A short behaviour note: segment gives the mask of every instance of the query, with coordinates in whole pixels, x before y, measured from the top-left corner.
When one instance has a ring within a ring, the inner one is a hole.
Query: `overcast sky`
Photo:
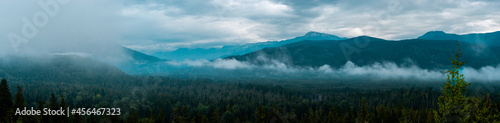
[[[303,35],[309,31],[323,32],[343,37],[351,37],[365,35],[394,40],[400,39],[415,38],[428,31],[441,30],[450,33],[478,33],[491,32],[500,30],[500,0],[388,0],[384,1],[366,0],[174,0],[72,0],[67,3],[58,3],[60,9],[53,16],[44,11],[43,7],[36,2],[52,0],[1,0],[0,5],[0,35],[1,45],[13,47],[7,34],[13,33],[23,37],[22,32],[24,22],[22,18],[25,17],[33,23],[33,17],[37,16],[39,20],[44,19],[36,13],[43,12],[49,15],[47,23],[37,27],[38,33],[19,46],[30,44],[36,46],[47,44],[79,44],[83,42],[116,42],[130,48],[145,52],[163,51],[174,50],[180,47],[216,47],[227,44],[237,44],[287,39]]]

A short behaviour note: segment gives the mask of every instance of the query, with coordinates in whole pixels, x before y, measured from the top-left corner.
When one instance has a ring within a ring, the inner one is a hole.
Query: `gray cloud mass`
[[[167,0],[104,0],[100,1],[92,0],[84,1],[70,0],[69,4],[61,5],[59,13],[55,17],[51,17],[47,26],[40,30],[37,39],[43,39],[45,34],[51,37],[59,36],[57,43],[70,40],[104,40],[118,43],[133,49],[148,53],[173,50],[181,47],[198,48],[219,47],[223,45],[286,39],[302,35],[309,31],[315,31],[333,34],[344,37],[351,37],[365,35],[389,39],[399,39],[414,38],[428,31],[435,30],[440,30],[451,33],[477,33],[497,31],[500,26],[500,2],[492,0],[389,0],[382,1],[364,0],[313,0],[309,1],[295,0],[191,0],[187,1]],[[38,11],[43,10],[36,2],[52,0],[44,0],[34,1],[20,0],[18,1],[2,1],[0,6],[2,19],[0,33],[6,35],[10,32],[19,32],[23,25],[21,17],[31,18]],[[3,41],[8,41],[7,37],[1,36]],[[41,44],[49,44],[45,42]]]

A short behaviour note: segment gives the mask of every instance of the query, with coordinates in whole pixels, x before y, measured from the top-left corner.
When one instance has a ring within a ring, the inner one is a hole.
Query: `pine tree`
[[[0,122],[3,122],[8,121],[7,115],[8,117],[8,111],[12,108],[13,104],[12,100],[12,96],[9,90],[9,85],[8,85],[6,80],[4,79],[2,79],[0,85]]]
[[[57,100],[54,95],[55,94],[51,93],[51,96],[49,108],[52,109],[56,109],[58,104],[57,105]]]
[[[173,122],[178,123],[184,123],[188,122],[190,118],[189,117],[187,106],[181,106],[181,110],[182,109],[180,112],[178,108],[174,108]]]
[[[58,105],[57,100],[54,95],[55,94],[51,93],[51,97],[49,107],[49,109],[54,110],[52,109],[56,109],[59,107],[57,107]],[[54,115],[50,115],[49,117],[49,121],[56,122],[58,121],[57,117]]]
[[[158,119],[154,122],[158,123],[162,123],[167,122],[167,119],[166,119],[162,109],[160,109],[160,111],[156,119]]]
[[[384,105],[380,105],[375,108],[375,113],[373,119],[370,121],[375,122],[387,122],[388,116],[389,118],[388,114],[389,115]]]
[[[467,102],[468,98],[464,94],[469,90],[466,88],[472,84],[465,82],[465,78],[463,74],[459,73],[461,67],[466,63],[459,60],[462,54],[459,44],[457,43],[458,48],[457,51],[453,51],[454,57],[450,57],[451,62],[453,65],[450,70],[446,71],[447,77],[447,81],[442,89],[442,95],[438,98],[439,102],[438,101],[439,110],[434,112],[435,116],[435,121],[439,123],[444,122],[461,122],[467,120],[467,115],[466,111],[467,107]]]
[[[172,123],[178,123],[182,122],[182,117],[178,108],[177,107],[173,109],[173,114],[174,112],[172,119],[173,119]]]
[[[211,120],[212,123],[219,123],[220,121],[220,119],[219,108],[217,108],[210,114],[212,115]]]
[[[478,100],[477,98],[473,98],[471,102],[469,107],[470,117],[467,122],[481,122],[479,123],[486,122],[498,122],[500,119],[500,115],[498,111],[494,108],[491,100],[489,97],[489,95],[488,95],[484,97],[484,98],[481,102],[483,103],[480,105]]]
[[[61,96],[61,100],[60,107],[63,107],[61,108],[66,109],[67,105],[64,99],[64,96]],[[68,122],[67,116],[60,116],[59,120],[63,123],[66,122]]]
[[[147,120],[148,123],[154,123],[156,120],[156,116],[155,118],[153,110],[151,107],[149,111],[150,112],[148,117]]]
[[[131,116],[130,114],[127,118],[127,122],[130,123],[138,123],[139,122],[139,118],[137,110],[134,108]]]
[[[198,123],[202,122],[202,116],[200,112],[198,110],[198,112],[195,116],[194,118],[193,116],[192,122]]]
[[[24,97],[22,93],[22,88],[18,85],[17,84],[17,89],[18,89],[15,97],[15,101],[14,108],[18,108],[23,109],[25,106]]]
[[[74,116],[72,120],[72,123],[82,123],[83,119],[82,120],[82,116],[78,115],[72,115]]]
[[[326,122],[331,123],[335,123],[342,122],[340,118],[341,118],[340,113],[338,113],[338,111],[334,108],[336,107],[331,106],[333,107],[329,108],[329,110],[326,120]]]
[[[255,122],[256,121],[258,123],[266,122],[266,112],[264,108],[260,105],[259,105],[256,110],[255,112],[256,118]]]
[[[190,118],[188,110],[188,107],[186,106],[182,106],[182,113],[183,121],[188,122],[188,121]]]
[[[25,105],[24,97],[22,93],[22,89],[18,84],[17,87],[17,92],[15,97],[14,110],[19,109],[24,109]],[[15,122],[16,119],[17,121],[19,117],[15,115],[13,116],[12,116]]]
[[[42,100],[39,100],[38,103],[38,110],[43,111],[44,107],[44,103],[45,104]],[[40,115],[41,119],[41,122],[46,123],[50,122],[49,121],[48,117],[44,115]]]
[[[429,123],[434,123],[435,122],[433,112],[435,110],[429,110],[431,111],[427,111],[426,122]]]
[[[369,119],[369,114],[367,108],[366,103],[364,98],[362,98],[361,103],[361,108],[358,114],[358,121],[361,122],[367,122]]]

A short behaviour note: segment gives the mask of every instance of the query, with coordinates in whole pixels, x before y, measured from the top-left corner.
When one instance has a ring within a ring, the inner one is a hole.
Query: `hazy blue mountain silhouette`
[[[141,52],[137,51],[124,47],[123,48],[125,55],[130,58],[127,60],[123,60],[123,62],[114,63],[110,63],[117,67],[129,74],[144,74],[157,73],[163,71],[160,69],[167,69],[171,66],[169,66],[164,63],[166,61],[170,61],[167,59],[163,59],[153,56],[145,54]]]
[[[150,55],[162,58],[180,61],[187,59],[206,59],[210,60],[218,58],[222,58],[227,56],[236,55],[240,55],[248,53],[269,47],[275,47],[296,42],[306,40],[342,40],[346,38],[336,36],[324,33],[315,32],[311,31],[302,36],[291,39],[280,41],[270,41],[266,42],[252,43],[240,45],[228,45],[221,48],[207,48],[209,49],[201,48],[190,49],[188,48],[180,48],[174,51],[162,52],[157,52]]]
[[[457,46],[457,41],[451,40],[431,40],[415,39],[396,41],[392,41],[365,36],[351,38],[346,40],[334,41],[329,40],[319,41],[303,41],[281,46],[282,47],[267,48],[254,52],[242,55],[226,57],[226,59],[236,59],[240,61],[244,61],[256,64],[267,64],[270,62],[282,62],[288,65],[297,66],[304,66],[319,67],[325,64],[335,68],[345,65],[347,61],[351,61],[357,65],[361,66],[368,65],[375,63],[392,62],[403,66],[416,65],[422,68],[429,69],[445,69],[450,67],[449,57],[452,56],[452,50],[456,50]],[[477,68],[489,65],[497,65],[500,61],[499,53],[500,51],[500,46],[488,46],[473,44],[465,42],[460,42],[463,53],[462,59],[467,62],[467,66],[471,66]],[[354,52],[350,55],[348,55],[349,48],[360,52]],[[342,50],[348,51],[345,54]]]
[[[141,52],[124,47],[123,48],[124,52],[134,60],[134,62],[142,62],[146,63],[159,62],[168,61],[164,59],[163,59],[153,56],[145,54]]]
[[[461,35],[455,34],[446,33],[442,31],[430,31],[419,37],[416,39],[436,40],[455,40],[467,42],[473,44],[485,45],[500,46],[500,31],[488,33],[474,33]]]

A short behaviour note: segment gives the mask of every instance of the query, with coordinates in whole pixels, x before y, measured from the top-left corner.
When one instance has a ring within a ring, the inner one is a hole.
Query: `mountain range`
[[[410,66],[415,65],[421,68],[428,69],[445,69],[450,67],[449,59],[452,55],[452,51],[458,48],[456,43],[459,43],[463,54],[462,60],[466,61],[466,66],[470,66],[474,68],[478,68],[489,65],[498,65],[500,62],[500,47],[498,43],[499,32],[486,33],[482,34],[467,34],[463,35],[449,34],[439,31],[432,31],[423,35],[416,39],[412,39],[395,41],[366,36],[361,36],[347,39],[323,33],[314,32],[310,32],[305,35],[288,40],[226,46],[219,49],[185,49],[187,57],[199,57],[233,59],[258,65],[267,64],[274,62],[283,63],[290,66],[305,67],[319,67],[324,65],[328,65],[334,68],[342,67],[348,60],[359,66],[369,65],[374,63],[393,62],[401,66]],[[103,54],[94,57],[90,56],[69,54],[61,53],[53,55],[46,55],[34,57],[14,56],[1,56],[0,77],[41,79],[37,75],[48,77],[46,81],[62,81],[80,76],[84,80],[94,77],[101,79],[105,79],[109,77],[122,78],[128,74],[149,74],[168,73],[171,68],[180,69],[165,63],[172,59],[164,59],[149,55],[127,48],[119,46],[123,49],[117,53],[104,57]],[[182,49],[178,49],[175,53],[181,53]],[[119,59],[117,63],[110,59]],[[93,73],[99,73],[99,76],[93,75]],[[473,40],[475,36],[477,40]],[[198,56],[195,54],[202,54]]]
[[[217,58],[221,58],[234,55],[241,55],[259,50],[264,48],[271,47],[275,47],[283,45],[301,41],[306,40],[314,41],[315,40],[342,40],[347,38],[337,36],[328,34],[311,31],[307,33],[303,36],[297,37],[291,39],[279,41],[271,41],[245,44],[241,45],[227,45],[220,48],[207,48],[209,49],[201,48],[196,48],[192,49],[188,48],[180,48],[176,50],[172,51],[164,52],[157,52],[150,55],[161,58],[173,60],[180,61],[187,59],[195,60],[196,59],[203,59],[212,60]]]
[[[273,62],[282,62],[289,66],[314,67],[319,67],[323,65],[328,65],[335,68],[345,65],[348,60],[357,65],[362,66],[376,63],[393,62],[399,65],[408,66],[414,65],[426,69],[445,69],[450,67],[450,63],[449,59],[452,55],[452,51],[457,49],[457,43],[459,43],[463,54],[462,59],[467,62],[466,66],[470,66],[474,68],[478,68],[488,65],[496,65],[500,63],[500,46],[494,45],[499,41],[495,39],[500,33],[472,34],[464,35],[444,34],[440,32],[430,32],[425,34],[417,39],[402,40],[398,41],[387,40],[365,36],[356,37],[344,40],[303,41],[289,44],[278,47],[267,48],[254,52],[242,55],[238,55],[226,57],[225,59],[234,59],[255,64],[269,64]],[[481,37],[481,42],[473,40],[469,36]],[[457,38],[462,36],[465,38]]]

